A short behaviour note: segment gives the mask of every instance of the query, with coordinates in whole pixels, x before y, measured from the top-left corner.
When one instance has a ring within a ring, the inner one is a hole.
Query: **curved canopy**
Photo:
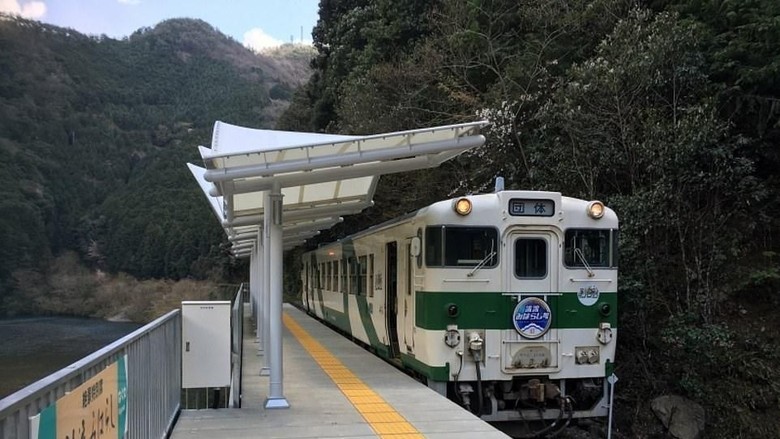
[[[486,139],[478,131],[488,123],[484,121],[367,136],[354,136],[291,132],[246,128],[217,121],[214,127],[211,148],[199,146],[205,168],[189,164],[191,172],[208,198],[212,208],[234,245],[234,252],[240,256],[249,253],[258,236],[257,231],[263,222],[265,190],[280,190],[283,196],[284,244],[289,248],[341,221],[341,216],[357,213],[370,206],[380,175],[435,167],[471,148],[482,145]]]

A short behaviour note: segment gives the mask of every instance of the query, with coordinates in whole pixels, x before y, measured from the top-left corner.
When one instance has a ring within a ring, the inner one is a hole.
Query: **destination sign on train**
[[[509,202],[509,213],[513,216],[554,216],[555,206],[553,200],[539,199],[511,199]]]

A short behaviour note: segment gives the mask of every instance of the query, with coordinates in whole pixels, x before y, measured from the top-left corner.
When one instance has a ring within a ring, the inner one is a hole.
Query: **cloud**
[[[244,34],[244,38],[243,45],[255,51],[281,46],[284,42],[276,39],[266,33],[260,27],[254,28],[248,31]]]
[[[46,5],[43,1],[29,1],[21,3],[17,0],[0,0],[0,12],[7,13],[13,15],[19,15],[25,18],[34,19],[38,19],[44,16],[47,10]]]
[[[117,0],[118,3],[125,5],[129,5],[133,6],[137,5],[141,3],[141,0]]]

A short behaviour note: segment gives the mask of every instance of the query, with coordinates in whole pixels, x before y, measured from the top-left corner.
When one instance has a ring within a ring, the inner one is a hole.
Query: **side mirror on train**
[[[421,253],[421,239],[416,236],[411,239],[410,250],[410,255],[414,257],[418,257]]]

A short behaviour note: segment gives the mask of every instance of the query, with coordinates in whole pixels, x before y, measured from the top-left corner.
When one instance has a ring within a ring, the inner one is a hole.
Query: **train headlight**
[[[456,200],[453,206],[455,212],[462,216],[466,216],[470,213],[472,209],[472,205],[470,200],[466,198],[461,198]]]
[[[587,206],[587,215],[594,219],[599,219],[603,217],[605,210],[604,204],[599,201],[591,201]]]

